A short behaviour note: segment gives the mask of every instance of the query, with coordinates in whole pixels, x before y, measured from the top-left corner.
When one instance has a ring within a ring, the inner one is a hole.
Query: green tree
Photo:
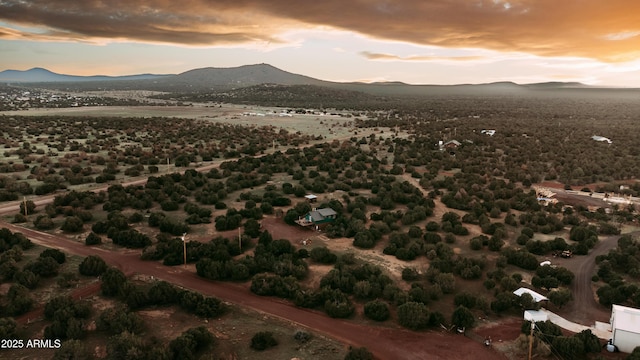
[[[469,309],[471,309],[475,307],[478,301],[477,297],[474,295],[470,293],[466,292],[463,292],[456,294],[454,298],[454,304],[457,306],[463,306]]]
[[[47,249],[43,251],[42,251],[39,256],[40,258],[49,257],[54,259],[58,264],[62,264],[65,263],[66,259],[66,255],[61,251],[57,249]]]
[[[397,307],[398,320],[399,324],[410,329],[415,330],[419,330],[424,328],[428,325],[429,317],[429,313],[427,309],[426,305],[416,302],[407,302]]]
[[[570,359],[583,359],[585,355],[584,346],[583,342],[578,337],[572,337],[558,336],[553,339],[552,344],[553,349],[559,353],[563,358]]]
[[[96,255],[90,255],[83,260],[79,266],[79,270],[80,274],[87,276],[99,276],[103,274],[107,269],[107,265],[105,261],[100,257]]]
[[[59,270],[60,264],[54,259],[50,257],[46,256],[47,257],[40,257],[26,264],[23,269],[28,270],[41,277],[53,277],[57,275]]]
[[[572,294],[570,290],[565,288],[559,288],[552,291],[548,294],[549,301],[560,308],[567,304],[568,302],[572,300]]]
[[[170,358],[177,359],[186,359],[197,358],[197,354],[208,346],[214,343],[215,339],[213,335],[209,332],[207,328],[203,326],[198,326],[200,327],[192,328],[184,332],[178,337],[169,343],[168,349],[170,354]]]
[[[384,301],[378,300],[374,300],[369,302],[364,305],[364,312],[365,316],[373,320],[378,321],[384,321],[388,319],[390,315],[390,312],[388,306]]]
[[[415,268],[411,267],[405,267],[402,272],[402,279],[406,281],[413,281],[418,279],[419,275],[418,271]]]
[[[633,349],[632,353],[627,356],[625,360],[640,360],[640,346],[637,346]]]
[[[51,218],[47,215],[39,215],[34,222],[34,226],[39,230],[48,230],[52,229],[56,226],[55,225]]]
[[[170,305],[178,302],[179,295],[177,290],[174,286],[169,283],[163,281],[159,281],[154,283],[151,287],[148,292],[148,299],[150,304],[162,306],[163,305]]]
[[[102,294],[106,296],[119,296],[124,295],[123,291],[126,284],[127,280],[126,276],[119,270],[115,268],[109,268],[103,273],[102,278],[101,288]]]
[[[77,340],[71,339],[73,340],[68,340],[62,343],[60,348],[56,350],[52,359],[55,360],[67,360],[71,359],[78,360],[92,359],[93,355],[88,349],[83,341]]]
[[[92,245],[98,245],[102,243],[102,240],[100,236],[93,232],[92,232],[86,237],[85,242],[85,244],[89,246]]]
[[[4,317],[0,318],[0,339],[11,339],[16,338],[16,333],[17,325],[16,321],[12,318],[8,317]]]
[[[339,289],[334,289],[336,290],[331,291],[327,297],[324,304],[324,309],[327,314],[331,317],[336,318],[346,318],[352,315],[355,310],[355,306],[351,302],[347,296],[342,293]]]
[[[453,293],[455,289],[455,278],[453,274],[449,273],[439,273],[441,274],[437,274],[434,280],[435,284],[439,285],[442,290],[442,292],[446,294]]]
[[[153,346],[143,338],[140,336],[126,332],[121,333],[121,334],[110,337],[106,347],[108,359],[128,359],[132,358],[132,355],[136,355],[136,359],[151,359]],[[163,344],[154,344],[158,347],[164,348]],[[169,358],[166,354],[163,358]]]
[[[261,225],[260,224],[257,220],[253,219],[248,219],[243,226],[244,228],[244,233],[252,238],[256,238],[260,235],[261,231],[260,229]]]
[[[524,310],[538,310],[539,306],[531,294],[527,293],[522,293],[519,298],[520,304]]]
[[[130,333],[138,334],[142,332],[144,324],[143,320],[135,313],[131,312],[123,305],[118,305],[118,306],[106,309],[101,313],[96,324],[98,330],[109,332],[111,334],[116,335],[126,331]]]
[[[40,277],[32,272],[28,270],[17,272],[14,276],[14,280],[18,283],[24,286],[29,289],[35,289],[39,283]]]
[[[36,208],[36,204],[31,200],[27,200],[26,203],[26,215],[30,215],[34,213]],[[25,202],[21,202],[20,204],[20,208],[19,213],[23,215],[25,215]]]
[[[590,353],[590,352],[597,353],[601,351],[602,347],[600,341],[598,337],[592,333],[590,329],[587,329],[573,336],[583,341],[584,348],[585,352]]]
[[[66,232],[74,233],[82,231],[83,227],[83,222],[79,217],[75,216],[68,216],[70,217],[66,217],[60,229]]]
[[[473,326],[475,322],[475,318],[473,314],[469,309],[464,306],[459,306],[453,311],[451,321],[454,326],[464,328],[469,328]]]

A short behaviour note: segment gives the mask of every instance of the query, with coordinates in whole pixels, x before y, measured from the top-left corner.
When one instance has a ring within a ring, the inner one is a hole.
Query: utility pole
[[[531,321],[531,328],[529,338],[529,346],[528,359],[531,360],[532,358],[533,337],[533,334],[535,326],[535,323],[532,319]]]
[[[187,263],[186,250],[186,234],[188,233],[184,233],[181,238],[183,242],[183,249],[184,267],[186,268]]]
[[[27,217],[28,213],[27,207],[27,203],[26,196],[23,196],[23,202],[24,212],[24,216]]]
[[[242,248],[241,237],[241,227],[239,227],[238,230],[238,234],[239,246],[239,250],[242,251],[241,248]]]

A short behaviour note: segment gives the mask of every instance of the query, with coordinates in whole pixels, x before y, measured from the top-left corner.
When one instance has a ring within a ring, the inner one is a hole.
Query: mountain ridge
[[[470,83],[445,85],[433,84],[410,84],[400,81],[368,82],[337,82],[327,81],[285,71],[269,64],[263,63],[224,68],[218,67],[209,67],[197,68],[176,74],[154,74],[148,73],[118,76],[100,75],[83,76],[79,75],[60,74],[41,67],[36,67],[26,70],[18,70],[8,69],[0,72],[0,82],[33,83],[68,82],[101,82],[143,80],[160,80],[164,82],[168,82],[189,84],[193,87],[211,87],[211,81],[215,80],[214,87],[227,86],[249,86],[267,83],[274,83],[282,85],[313,85],[326,86],[330,85],[381,86],[426,86],[430,87],[495,86],[533,87],[544,88],[555,88],[590,87],[578,82],[548,82],[521,84],[510,81],[501,81],[486,83]]]
[[[150,73],[119,76],[97,75],[86,76],[63,74],[57,73],[41,67],[36,67],[26,70],[18,70],[8,69],[0,72],[0,82],[34,83],[53,82],[79,82],[102,81],[135,80],[151,79],[163,77],[172,75],[160,74],[148,74]]]

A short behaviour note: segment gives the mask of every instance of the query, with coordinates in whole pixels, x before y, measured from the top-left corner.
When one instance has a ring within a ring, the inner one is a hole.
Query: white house
[[[543,322],[548,320],[548,316],[546,312],[538,310],[525,310],[524,313],[524,319],[533,322]]]
[[[640,309],[631,308],[619,305],[613,305],[610,322],[612,331],[612,338],[613,344],[622,352],[631,353],[636,346],[640,346]]]
[[[547,301],[549,299],[548,298],[534,291],[527,288],[522,287],[513,292],[514,294],[520,297],[522,294],[527,293],[531,295],[535,302]]]

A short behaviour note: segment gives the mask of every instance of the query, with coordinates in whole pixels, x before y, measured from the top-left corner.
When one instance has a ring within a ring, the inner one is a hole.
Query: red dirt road
[[[21,232],[35,243],[81,256],[98,255],[111,265],[117,267],[126,273],[136,273],[148,275],[209,296],[214,296],[224,301],[278,317],[296,324],[301,325],[355,347],[366,346],[378,359],[429,359],[440,360],[475,359],[479,360],[506,359],[504,355],[496,351],[466,337],[438,331],[422,332],[412,332],[404,329],[378,326],[367,326],[346,320],[333,319],[320,312],[296,307],[290,303],[281,299],[260,297],[251,294],[246,287],[238,284],[213,282],[201,278],[196,275],[192,266],[185,268],[181,267],[167,267],[155,262],[141,261],[139,250],[123,254],[86,246],[80,243],[56,236],[2,222],[0,226],[7,228],[13,232]]]

